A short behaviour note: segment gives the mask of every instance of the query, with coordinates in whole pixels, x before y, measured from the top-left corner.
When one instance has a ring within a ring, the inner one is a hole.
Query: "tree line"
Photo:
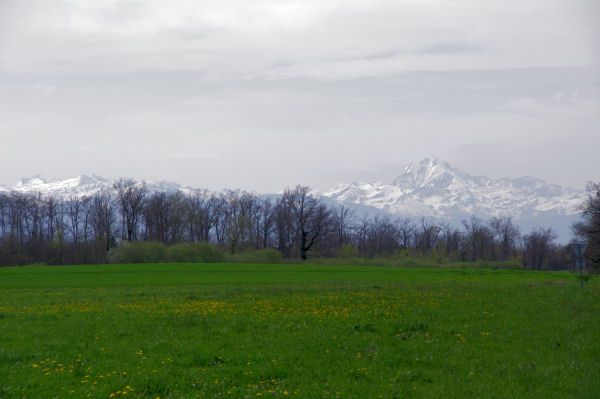
[[[415,256],[436,256],[452,261],[473,262],[478,261],[519,262],[527,269],[562,268],[573,263],[569,248],[555,244],[556,235],[550,228],[538,228],[524,235],[509,216],[497,217],[488,221],[473,217],[458,226],[438,222],[425,218],[415,219],[387,216],[360,216],[344,205],[327,206],[323,201],[311,195],[308,187],[287,188],[281,196],[260,197],[255,194],[237,190],[215,193],[198,191],[187,194],[180,192],[150,192],[145,183],[129,179],[120,179],[113,184],[112,190],[85,197],[59,198],[40,194],[0,193],[0,266],[37,263],[56,264],[106,263],[111,251],[126,242],[157,242],[169,246],[184,243],[212,243],[228,254],[275,248],[285,259],[317,257],[357,257],[368,258],[394,256],[401,252]]]

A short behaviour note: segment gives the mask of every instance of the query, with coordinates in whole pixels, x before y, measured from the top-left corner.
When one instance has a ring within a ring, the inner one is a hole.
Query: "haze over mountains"
[[[495,216],[510,215],[525,233],[535,226],[552,227],[557,233],[560,242],[567,242],[571,237],[570,226],[578,217],[577,208],[585,198],[585,190],[561,186],[531,177],[493,179],[482,176],[474,176],[464,171],[452,167],[447,163],[434,158],[425,158],[419,162],[408,165],[399,176],[389,183],[344,183],[327,190],[313,191],[328,203],[340,203],[355,209],[355,215],[379,213],[405,217],[426,217],[457,224],[473,216],[488,219]],[[113,182],[100,176],[84,176],[63,180],[52,180],[41,177],[25,178],[12,186],[0,186],[0,191],[15,191],[25,193],[40,192],[44,194],[66,197],[75,196],[88,196],[111,188]],[[147,182],[150,191],[180,191],[188,193],[198,189],[190,187],[184,187],[176,182]]]

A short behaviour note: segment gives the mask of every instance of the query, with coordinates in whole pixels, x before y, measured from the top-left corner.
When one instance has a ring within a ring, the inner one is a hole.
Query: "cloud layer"
[[[6,166],[0,174],[0,182],[10,183],[24,175],[42,173],[62,177],[83,173],[168,179],[215,188],[232,187],[269,191],[298,183],[321,187],[343,180],[392,178],[404,164],[433,154],[467,170],[496,177],[529,174],[576,187],[597,176],[600,165],[594,149],[599,147],[600,107],[600,4],[596,1],[549,0],[542,2],[502,1],[291,1],[27,1],[0,2],[0,156]]]

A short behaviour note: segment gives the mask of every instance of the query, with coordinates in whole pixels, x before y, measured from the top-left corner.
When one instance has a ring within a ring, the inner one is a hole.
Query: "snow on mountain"
[[[31,178],[22,178],[18,183],[9,189],[11,190],[23,193],[41,193],[44,195],[49,195],[65,197],[76,196],[80,197],[94,194],[110,188],[111,184],[109,180],[96,176],[89,176],[84,175],[64,180],[52,179],[47,179],[40,176],[36,176]]]
[[[543,180],[530,177],[492,179],[482,176],[474,176],[464,171],[452,167],[447,163],[434,158],[425,158],[419,162],[408,165],[399,176],[389,183],[362,183],[340,184],[328,190],[312,192],[318,195],[329,205],[344,204],[356,210],[356,215],[373,214],[390,214],[405,217],[429,217],[457,224],[473,215],[484,219],[504,215],[512,216],[525,232],[536,226],[552,227],[557,231],[560,241],[567,242],[570,237],[570,226],[577,218],[577,208],[585,198],[585,190],[578,190],[548,183]],[[0,192],[15,191],[25,193],[39,192],[43,194],[65,197],[76,196],[89,196],[105,190],[111,190],[113,181],[96,176],[82,176],[64,180],[48,179],[38,176],[21,180],[11,187],[0,187]],[[146,182],[150,192],[162,191],[191,193],[198,190],[173,182]]]
[[[82,175],[77,177],[64,180],[53,179],[49,179],[38,176],[22,179],[13,186],[9,187],[4,187],[0,186],[0,192],[5,192],[14,191],[22,193],[40,193],[46,196],[55,196],[67,198],[74,196],[78,197],[91,196],[104,191],[112,191],[113,181],[94,175],[90,176]],[[167,192],[180,191],[188,193],[195,190],[188,187],[184,187],[177,183],[166,181],[159,182],[147,182],[147,187],[150,192]]]
[[[419,162],[408,165],[401,174],[389,184],[377,183],[363,183],[341,184],[319,193],[342,203],[366,205],[385,210],[390,213],[411,216],[428,216],[448,218],[472,214],[488,217],[504,215],[522,216],[534,216],[539,212],[553,211],[561,215],[573,215],[584,197],[584,191],[547,183],[543,180],[527,177],[512,179],[505,178],[496,180],[481,176],[473,176],[434,158],[425,158]]]
[[[406,217],[430,217],[456,223],[473,215],[486,219],[496,216],[509,215],[526,230],[536,226],[550,226],[557,230],[560,240],[568,240],[571,223],[577,218],[577,206],[581,204],[586,195],[583,191],[548,183],[543,180],[530,177],[494,179],[481,176],[473,176],[466,172],[452,167],[447,163],[434,158],[425,158],[419,162],[408,165],[401,174],[390,183],[362,183],[340,184],[319,194],[351,207],[371,207],[395,215]]]

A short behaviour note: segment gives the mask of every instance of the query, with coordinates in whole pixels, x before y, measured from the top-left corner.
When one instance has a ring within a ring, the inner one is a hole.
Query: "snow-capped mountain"
[[[419,162],[408,165],[401,174],[390,183],[361,183],[341,184],[318,194],[352,207],[371,208],[399,216],[414,217],[428,217],[445,220],[456,223],[473,215],[484,219],[504,215],[510,216],[526,230],[534,226],[549,226],[555,228],[561,239],[568,239],[570,226],[577,217],[577,207],[583,202],[585,195],[584,191],[548,183],[543,180],[530,177],[494,179],[481,176],[473,176],[466,172],[451,167],[448,163],[432,158],[425,158]]]
[[[90,176],[82,175],[77,177],[64,180],[54,179],[49,179],[38,176],[30,178],[24,178],[11,187],[6,187],[0,186],[0,192],[5,192],[14,191],[24,193],[40,193],[46,196],[56,196],[66,198],[74,196],[78,197],[89,196],[105,191],[111,191],[113,186],[114,181],[109,180],[95,175]],[[160,181],[158,182],[147,182],[147,187],[150,192],[166,192],[181,191],[187,194],[195,189],[184,187],[177,183],[166,181]]]
[[[501,179],[495,180],[481,176],[473,176],[463,171],[453,168],[449,164],[433,158],[426,158],[405,168],[401,175],[388,184],[380,183],[362,183],[342,184],[320,193],[341,203],[366,205],[395,214],[414,216],[426,216],[452,218],[457,215],[478,215],[487,216],[512,215],[516,217],[523,215],[534,216],[547,211],[553,211],[561,215],[570,215],[576,213],[576,209],[584,197],[584,190],[577,190],[548,183],[540,179],[525,177],[514,179]]]
[[[508,215],[527,232],[536,226],[551,227],[558,233],[559,241],[566,242],[571,238],[570,226],[578,217],[577,208],[585,198],[585,190],[578,190],[548,183],[543,180],[530,177],[494,179],[472,175],[434,158],[426,158],[419,162],[408,165],[401,174],[390,183],[362,183],[340,184],[328,190],[312,192],[318,195],[329,205],[344,204],[356,210],[356,217],[365,214],[388,214],[406,217],[429,217],[456,224],[473,216],[488,219],[495,216]],[[113,181],[101,177],[85,175],[65,180],[46,179],[39,176],[23,179],[13,186],[0,187],[0,192],[15,191],[25,193],[39,192],[43,194],[64,197],[92,195],[102,191],[112,189]],[[160,191],[188,193],[199,190],[172,182],[146,182],[150,192]]]
[[[112,184],[109,180],[96,176],[89,176],[83,175],[77,177],[64,180],[54,179],[49,179],[38,176],[27,178],[23,178],[12,187],[7,187],[6,190],[24,193],[41,193],[44,195],[48,195],[64,197],[92,195],[110,188]]]

